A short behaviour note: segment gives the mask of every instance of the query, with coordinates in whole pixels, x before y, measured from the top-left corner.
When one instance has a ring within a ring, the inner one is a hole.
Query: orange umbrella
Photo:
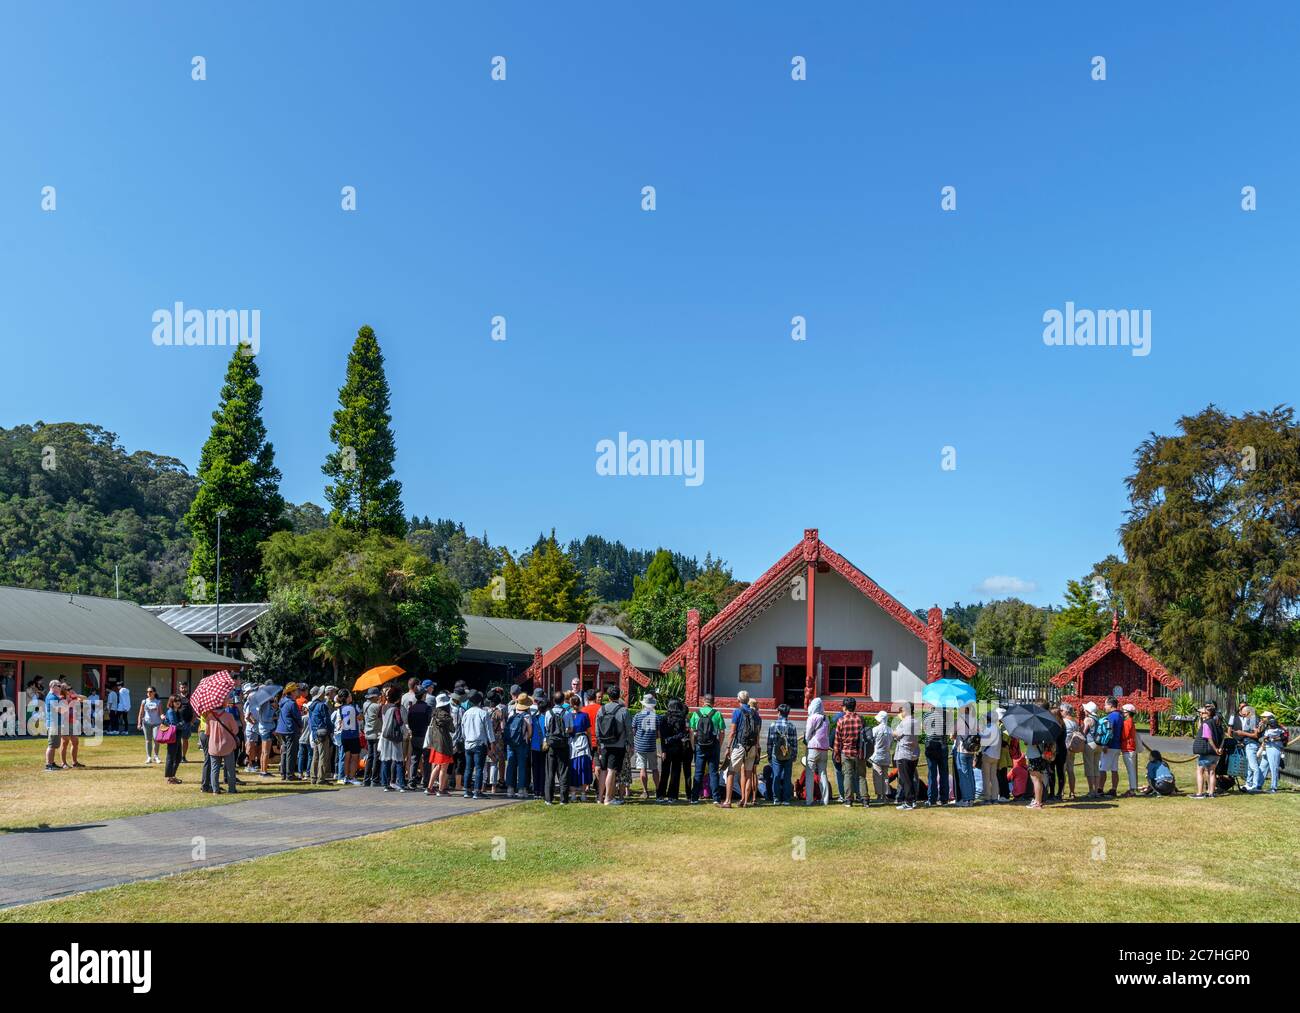
[[[362,674],[356,681],[352,687],[354,691],[362,691],[374,687],[378,687],[385,683],[398,678],[405,674],[405,670],[395,665],[374,667]]]

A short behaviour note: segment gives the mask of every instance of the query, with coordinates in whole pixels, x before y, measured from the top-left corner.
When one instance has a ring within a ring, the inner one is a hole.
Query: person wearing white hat
[[[1281,768],[1283,750],[1287,743],[1287,734],[1271,711],[1265,711],[1260,714],[1261,721],[1260,741],[1264,749],[1271,785],[1269,789],[1270,793],[1276,793],[1278,789],[1278,781]],[[1264,773],[1261,769],[1260,786],[1262,791]]]
[[[1136,706],[1130,703],[1125,703],[1122,708],[1121,742],[1120,743],[1121,753],[1127,774],[1129,787],[1125,793],[1126,797],[1138,794],[1137,745],[1135,722]]]
[[[1099,767],[1101,748],[1097,743],[1097,731],[1101,720],[1096,703],[1088,700],[1083,706],[1084,715],[1083,730],[1085,738],[1085,747],[1083,751],[1085,778],[1088,783],[1088,792],[1086,797],[1092,798],[1101,794]]]

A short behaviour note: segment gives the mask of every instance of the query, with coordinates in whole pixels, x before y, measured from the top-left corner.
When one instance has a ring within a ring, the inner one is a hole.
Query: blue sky
[[[1016,577],[1029,600],[1048,604],[1116,545],[1134,447],[1212,401],[1233,413],[1294,401],[1297,389],[1298,11],[1281,3],[1243,12],[1211,5],[865,4],[661,4],[297,4],[7,4],[1,14],[0,330],[9,369],[0,423],[89,420],[116,432],[127,447],[173,454],[194,468],[227,357],[225,348],[155,348],[150,316],[164,306],[260,309],[265,416],[290,500],[322,500],[321,463],[348,347],[361,323],[375,327],[387,358],[407,512],[453,517],[516,548],[545,528],[722,556],[753,579],[810,526],[910,606],[976,600],[989,577]],[[1081,307],[1151,309],[1153,350],[1045,347],[1042,314],[1070,300]],[[705,480],[597,476],[595,444],[618,435],[705,441]],[[940,189],[957,187],[957,212],[940,211]],[[357,211],[340,210],[342,186],[357,187]],[[792,316],[807,317],[807,341],[790,340]],[[41,187],[57,187],[57,211],[41,211]],[[489,320],[506,316],[507,341],[490,340]],[[1257,187],[1258,211],[1240,210],[1244,185]],[[792,56],[807,58],[807,81],[791,81]],[[192,56],[206,57],[207,81],[191,80]],[[657,188],[657,210],[640,210],[644,185]],[[507,57],[505,82],[489,78],[495,55]],[[1091,80],[1093,56],[1107,58],[1107,80]],[[956,470],[940,469],[943,447],[956,448]]]

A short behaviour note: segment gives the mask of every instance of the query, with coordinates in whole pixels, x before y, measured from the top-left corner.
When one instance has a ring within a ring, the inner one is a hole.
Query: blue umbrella
[[[266,702],[272,698],[281,691],[281,687],[277,685],[265,685],[255,690],[248,699],[247,705],[252,710],[257,710]]]
[[[926,685],[923,691],[924,702],[938,708],[947,709],[964,707],[975,702],[976,696],[975,689],[963,680],[945,678]]]

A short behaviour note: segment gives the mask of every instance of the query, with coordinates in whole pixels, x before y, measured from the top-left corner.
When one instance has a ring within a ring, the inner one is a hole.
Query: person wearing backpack
[[[1213,719],[1213,713],[1208,705],[1200,707],[1198,730],[1193,743],[1193,751],[1197,759],[1196,773],[1197,777],[1196,793],[1189,797],[1196,799],[1215,798],[1215,771],[1223,746],[1223,739],[1218,725]]]
[[[663,759],[662,767],[656,785],[657,800],[664,805],[678,802],[680,784],[683,777],[689,743],[690,731],[683,702],[677,698],[670,698],[667,703],[665,716],[658,724],[659,743]],[[688,783],[687,790],[689,796],[691,787]]]
[[[527,693],[521,692],[514,699],[512,712],[506,721],[504,728],[506,751],[505,769],[507,797],[513,799],[530,795],[530,772],[532,728],[529,711],[533,700]]]
[[[206,749],[209,759],[208,771],[210,780],[207,787],[213,794],[221,794],[224,790],[219,786],[223,770],[227,786],[226,791],[236,794],[236,758],[238,743],[239,719],[230,707],[214,711],[205,715],[208,741]]]
[[[772,771],[772,788],[769,800],[775,805],[790,806],[793,796],[792,769],[798,746],[798,732],[788,717],[790,706],[783,702],[778,707],[778,717],[769,728],[767,739],[768,762]]]
[[[618,781],[631,737],[631,724],[627,709],[620,699],[621,692],[618,686],[611,686],[606,693],[609,699],[597,712],[596,729],[600,751],[603,788],[602,805],[623,805],[622,800],[619,796]]]
[[[733,777],[739,775],[739,807],[745,807],[750,796],[750,783],[753,777],[758,755],[758,746],[761,722],[756,709],[750,706],[748,692],[742,690],[738,695],[738,707],[732,712],[731,729],[726,752],[728,759],[721,808],[731,808],[731,801]]]
[[[389,686],[384,695],[385,702],[382,708],[379,741],[379,782],[386,792],[396,791],[405,792],[404,771],[404,756],[405,724],[400,703],[401,692],[397,686]]]
[[[1101,793],[1101,780],[1099,772],[1099,759],[1103,748],[1098,742],[1098,736],[1109,736],[1109,729],[1102,729],[1101,725],[1104,719],[1097,714],[1097,704],[1092,701],[1088,701],[1083,705],[1084,713],[1083,730],[1085,745],[1083,753],[1085,776],[1088,783],[1088,798],[1098,797]]]
[[[427,795],[449,796],[448,779],[455,762],[453,741],[454,724],[450,694],[443,693],[436,696],[433,714],[423,744],[428,751],[430,770],[426,791]]]
[[[1098,724],[1095,733],[1096,741],[1101,750],[1098,765],[1098,794],[1114,797],[1118,796],[1119,769],[1121,754],[1123,715],[1119,708],[1117,697],[1111,696],[1105,700],[1107,711]],[[1105,789],[1106,773],[1111,774],[1111,787],[1108,793]]]
[[[713,708],[714,698],[712,694],[705,694],[702,698],[702,703],[690,717],[691,740],[695,771],[692,783],[691,804],[697,804],[701,799],[704,780],[707,775],[710,798],[715,804],[721,801],[718,772],[720,749],[725,727],[721,713]]]
[[[546,713],[544,726],[543,750],[546,755],[546,780],[544,788],[544,801],[547,806],[554,805],[554,792],[558,782],[560,789],[560,804],[567,805],[569,800],[570,744],[572,725],[569,714],[564,705],[565,699],[562,691],[556,691],[552,696],[551,705]]]

